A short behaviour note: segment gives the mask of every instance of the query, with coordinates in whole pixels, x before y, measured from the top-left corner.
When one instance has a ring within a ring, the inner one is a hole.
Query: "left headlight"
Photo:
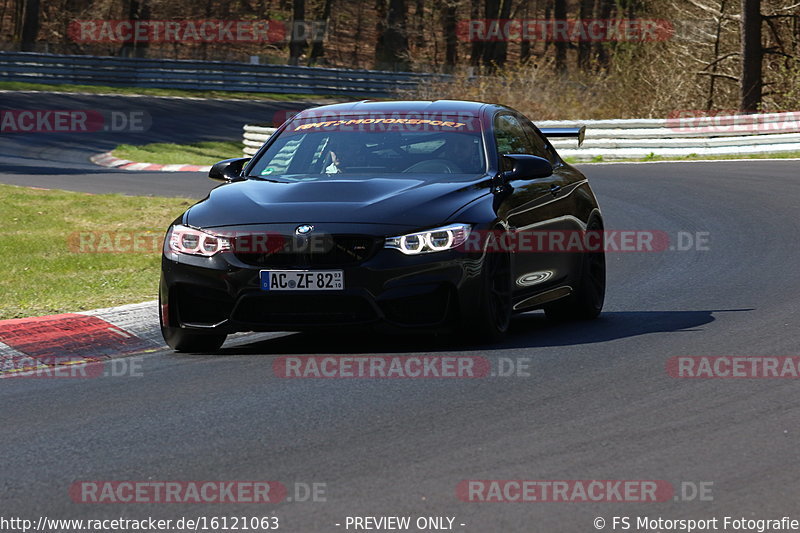
[[[384,247],[398,250],[407,255],[416,255],[426,253],[438,252],[456,248],[467,241],[472,229],[471,225],[461,224],[455,224],[400,236],[387,238]]]
[[[220,252],[231,250],[230,240],[224,236],[181,225],[176,225],[171,227],[165,240],[165,248],[174,253],[204,256],[209,258]]]

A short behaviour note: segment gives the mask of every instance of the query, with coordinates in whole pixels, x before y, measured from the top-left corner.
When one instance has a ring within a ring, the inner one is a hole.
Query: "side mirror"
[[[546,159],[536,156],[525,154],[505,154],[502,157],[512,160],[513,164],[512,170],[503,173],[503,177],[506,182],[514,180],[526,180],[544,178],[553,175],[553,168],[551,163]]]
[[[213,180],[227,182],[239,181],[243,179],[241,175],[242,170],[247,162],[250,161],[250,158],[234,158],[221,161],[213,165],[209,172],[208,177]]]

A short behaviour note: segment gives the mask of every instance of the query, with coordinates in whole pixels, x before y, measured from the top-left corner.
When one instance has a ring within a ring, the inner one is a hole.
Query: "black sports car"
[[[542,308],[551,319],[594,319],[601,312],[605,290],[605,266],[601,212],[586,177],[559,157],[547,136],[576,136],[582,140],[583,130],[541,130],[517,111],[500,105],[457,101],[364,102],[319,107],[303,111],[282,125],[252,159],[230,159],[214,165],[208,177],[225,182],[173,222],[166,235],[160,287],[161,326],[166,343],[177,351],[215,351],[230,333],[242,331],[293,331],[317,328],[370,325],[403,331],[437,328],[462,331],[477,339],[495,341],[507,333],[512,313]],[[576,237],[582,243],[593,242],[593,246],[564,247]]]

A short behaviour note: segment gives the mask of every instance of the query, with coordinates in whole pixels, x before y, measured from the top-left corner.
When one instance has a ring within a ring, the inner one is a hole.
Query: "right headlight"
[[[217,253],[231,250],[231,244],[230,239],[224,236],[182,225],[175,225],[170,228],[165,240],[165,249],[178,254],[197,255],[207,257],[215,256]]]
[[[451,225],[394,237],[387,238],[385,242],[385,248],[396,249],[407,255],[415,255],[443,251],[459,247],[467,241],[472,229],[471,225],[462,224]]]

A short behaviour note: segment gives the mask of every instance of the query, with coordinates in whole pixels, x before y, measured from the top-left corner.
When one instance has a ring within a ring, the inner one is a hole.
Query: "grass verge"
[[[47,84],[24,82],[2,81],[0,85],[0,90],[21,91],[44,91],[51,92],[105,94],[185,97],[213,98],[222,99],[283,101],[289,102],[304,101],[335,100],[346,101],[347,99],[339,96],[325,95],[313,95],[293,93],[282,94],[274,93],[263,93],[191,90],[158,88],[117,87],[94,85],[52,84]]]
[[[204,142],[186,145],[182,145],[166,143],[155,143],[141,146],[127,145],[121,145],[112,152],[114,156],[133,161],[160,164],[179,164],[210,165],[224,159],[241,156],[243,144],[239,142],[230,141],[228,142]],[[565,161],[571,164],[587,164],[605,162],[640,162],[673,161],[722,160],[772,159],[795,159],[800,158],[800,151],[757,154],[711,156],[695,154],[675,157],[661,156],[651,154],[643,158],[608,159],[598,156],[590,160],[580,160],[574,157],[564,157]]]
[[[202,142],[185,145],[166,143],[153,143],[145,145],[133,145],[123,144],[114,149],[111,153],[116,157],[132,161],[166,165],[171,164],[211,165],[221,160],[242,156],[243,144],[237,141],[225,141],[223,142]]]
[[[601,156],[597,156],[590,160],[580,160],[574,157],[565,157],[564,159],[567,163],[574,164],[587,164],[604,162],[606,163],[629,162],[679,161],[704,161],[711,160],[715,161],[765,159],[800,159],[800,151],[794,151],[792,152],[784,152],[753,154],[725,155],[707,155],[691,154],[684,156],[677,156],[673,157],[651,154],[643,158],[610,159],[606,160]]]
[[[0,272],[0,319],[15,318],[84,310],[157,299],[160,264],[160,243],[168,224],[195,201],[181,198],[137,197],[109,194],[101,195],[0,185],[0,202],[5,231],[0,243],[0,256],[6,258],[4,268]]]

